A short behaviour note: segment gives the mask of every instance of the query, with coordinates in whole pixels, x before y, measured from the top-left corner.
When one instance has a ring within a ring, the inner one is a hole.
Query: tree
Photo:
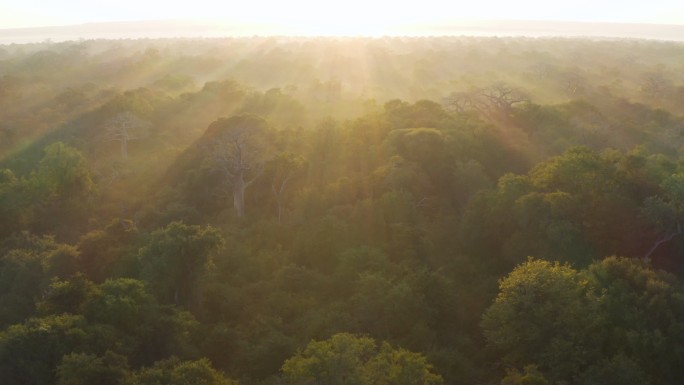
[[[684,368],[677,363],[684,362],[684,289],[681,282],[675,277],[665,272],[653,269],[649,264],[637,258],[608,257],[589,266],[583,274],[595,296],[600,299],[598,313],[604,324],[601,335],[596,338],[597,345],[602,346],[603,360],[590,371],[600,379],[594,383],[619,384],[618,378],[633,377],[635,383],[675,384],[684,376]],[[645,380],[637,382],[640,377]]]
[[[128,141],[140,139],[146,135],[145,130],[150,124],[137,117],[134,113],[128,111],[119,113],[114,116],[105,123],[105,132],[103,136],[103,140],[108,141],[118,141],[120,144],[121,158],[126,160],[128,156]]]
[[[538,369],[535,365],[529,365],[523,368],[523,373],[515,369],[511,369],[507,370],[507,375],[501,380],[501,385],[549,385],[549,382]]]
[[[529,95],[524,91],[511,86],[503,82],[498,82],[479,91],[480,96],[485,100],[487,105],[490,110],[503,116],[508,116],[512,111],[514,105],[522,103],[526,103],[530,101]]]
[[[446,107],[455,112],[461,113],[469,111],[475,111],[490,119],[507,119],[513,111],[515,105],[529,102],[530,98],[527,92],[509,85],[503,82],[498,82],[487,87],[478,88],[474,88],[468,91],[454,92],[444,99],[444,103]]]
[[[272,159],[265,165],[271,181],[271,190],[276,198],[278,218],[278,223],[281,223],[286,189],[293,180],[302,176],[308,167],[308,162],[302,156],[287,152],[283,152]]]
[[[202,359],[194,361],[182,361],[175,357],[165,360],[156,362],[153,366],[149,367],[143,368],[133,374],[122,383],[125,385],[157,385],[161,384],[168,385],[235,385],[238,383],[226,377],[213,368],[207,359]]]
[[[495,301],[485,313],[481,324],[490,346],[501,355],[501,363],[508,367],[524,368],[525,374],[512,369],[501,384],[523,384],[526,376],[533,383],[575,383],[585,385],[634,383],[675,384],[684,374],[681,365],[675,364],[684,360],[684,297],[681,284],[671,275],[651,269],[646,263],[638,259],[610,257],[591,264],[587,269],[578,271],[566,265],[531,259],[514,269],[500,284],[500,291]]]
[[[401,170],[405,169],[403,174],[409,177],[412,166],[417,166],[418,175],[412,175],[415,180],[405,180],[410,185],[396,186],[403,190],[411,191],[417,199],[431,198],[440,193],[450,192],[449,188],[453,177],[453,162],[447,146],[448,142],[447,136],[442,131],[432,128],[412,128],[410,129],[397,129],[390,132],[385,141],[385,145],[389,152],[397,154],[400,158],[392,158],[392,164],[388,170],[387,176],[391,176]],[[427,176],[430,182],[427,186],[420,183],[422,177]]]
[[[32,173],[30,183],[34,184],[41,188],[44,194],[48,196],[55,196],[67,198],[78,198],[83,196],[91,191],[94,185],[91,179],[91,173],[86,159],[77,149],[60,142],[56,142],[44,148],[44,155],[40,161],[36,170]]]
[[[170,303],[190,305],[194,291],[195,284],[204,271],[206,264],[210,262],[213,254],[222,244],[223,240],[218,230],[210,226],[202,227],[195,225],[187,225],[181,222],[173,222],[164,228],[154,231],[151,235],[148,244],[139,250],[138,255],[141,277],[149,282],[152,290],[163,303]]]
[[[82,316],[64,314],[42,318],[32,318],[21,324],[13,325],[0,334],[0,377],[4,383],[11,384],[43,385],[54,384],[55,380],[55,374],[54,370],[61,360],[63,355],[70,353],[76,350],[86,349],[88,345],[85,321]]]
[[[71,314],[79,314],[82,309],[82,305],[93,296],[97,295],[98,291],[95,285],[80,273],[66,280],[60,280],[55,277],[41,299],[36,305],[38,312],[43,315],[70,313]]]
[[[50,286],[50,280],[56,277],[63,279],[72,276],[75,272],[77,252],[72,246],[55,242],[54,238],[49,236],[37,237],[24,232],[5,239],[0,248],[0,326],[18,322],[34,314],[36,299],[44,295],[44,291]]]
[[[71,353],[62,357],[61,364],[56,368],[57,376],[57,385],[119,385],[129,376],[128,365],[126,357],[109,351],[107,351],[103,357],[99,357],[93,354],[83,353]]]
[[[17,229],[18,218],[20,214],[22,204],[18,204],[23,200],[19,180],[10,169],[0,169],[0,237],[13,232]]]
[[[173,306],[162,305],[147,291],[144,282],[127,277],[113,280],[108,280],[98,287],[96,294],[90,297],[82,306],[82,313],[93,328],[107,331],[121,341],[113,345],[105,345],[105,349],[116,348],[126,354],[132,366],[151,364],[155,361],[173,355],[185,357],[196,355],[193,338],[197,322],[192,315]],[[98,345],[103,343],[95,340]]]
[[[388,342],[383,342],[377,355],[367,363],[367,377],[370,384],[415,385],[439,385],[443,384],[442,377],[432,372],[432,365],[428,363],[427,359],[424,355],[399,348],[393,348]]]
[[[156,315],[158,304],[154,297],[148,293],[143,282],[128,278],[119,278],[121,279],[108,280],[99,286],[95,295],[91,295],[82,306],[82,311],[89,322],[111,325],[129,334],[134,335],[142,328],[146,327]]]
[[[639,364],[622,353],[618,354],[610,358],[602,360],[598,362],[580,375],[579,384],[594,385],[615,385],[634,384],[638,385],[659,384],[664,382],[654,382],[643,370]],[[667,383],[675,384],[679,381],[675,380]]]
[[[24,195],[24,207],[21,214],[25,219],[31,230],[38,233],[52,233],[59,236],[72,235],[78,232],[85,219],[90,213],[88,205],[88,200],[94,188],[89,165],[85,157],[75,148],[60,142],[56,142],[44,147],[44,155],[29,177],[22,179],[21,190]]]
[[[19,178],[9,169],[0,169],[0,234],[8,235],[13,232],[29,228],[33,231],[62,235],[77,232],[79,222],[88,214],[88,199],[94,188],[89,165],[85,157],[75,148],[60,142],[55,142],[43,148],[43,156],[30,174]]]
[[[461,220],[461,230],[460,235],[466,252],[472,255],[479,256],[478,263],[489,264],[488,269],[494,269],[499,274],[504,274],[519,262],[521,257],[519,254],[511,254],[508,241],[515,233],[517,229],[517,218],[510,212],[515,206],[518,199],[533,191],[532,183],[529,177],[520,175],[506,174],[501,177],[495,190],[481,190],[471,200],[465,210]]]
[[[666,178],[661,185],[662,194],[646,198],[642,209],[642,213],[654,226],[659,235],[652,245],[642,257],[643,261],[649,261],[653,253],[662,245],[672,240],[676,237],[682,234],[682,219],[684,216],[684,174],[676,173]]]
[[[389,278],[380,273],[360,273],[358,279],[354,281],[355,292],[350,300],[352,309],[351,313],[356,314],[355,323],[359,325],[358,330],[369,331],[379,338],[387,338],[399,336],[410,336],[415,340],[427,339],[426,332],[429,328],[427,314],[431,312],[420,281],[421,276],[420,272],[398,279]]]
[[[483,101],[479,98],[477,93],[474,89],[470,91],[465,91],[453,92],[446,97],[443,101],[444,104],[447,109],[453,112],[460,113],[464,113],[470,111],[477,111],[482,112],[484,108]]]
[[[281,368],[285,381],[290,384],[305,385],[325,384],[330,385],[369,385],[373,384],[424,385],[440,385],[444,382],[440,376],[432,372],[432,367],[422,354],[410,352],[400,348],[394,348],[383,342],[379,348],[375,340],[368,337],[360,337],[345,333],[339,333],[324,341],[312,341],[305,349],[286,361]]]
[[[574,269],[569,266],[540,260],[531,259],[517,267],[505,278],[500,282],[500,291],[491,307],[484,313],[481,324],[490,347],[503,355],[502,360],[504,364],[520,368],[534,363],[549,374],[549,379],[556,381],[572,379],[598,357],[594,342],[596,336],[600,334],[600,318],[597,313],[597,301],[592,296],[583,277]]]
[[[139,234],[137,227],[133,221],[120,219],[114,219],[102,230],[93,230],[81,236],[77,244],[79,254],[78,263],[80,271],[95,283],[103,283],[107,278],[119,275],[128,268],[127,264],[133,263],[137,253],[136,238]]]
[[[230,188],[233,198],[233,203],[237,216],[241,219],[245,214],[245,190],[262,174],[264,163],[269,157],[269,130],[267,122],[259,116],[248,114],[244,114],[227,118],[221,118],[210,125],[205,136],[209,141],[209,153],[207,161],[210,163],[210,167],[220,172],[225,182]]]

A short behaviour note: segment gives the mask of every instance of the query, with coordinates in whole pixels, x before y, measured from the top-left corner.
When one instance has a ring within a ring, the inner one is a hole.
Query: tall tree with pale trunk
[[[246,114],[226,118],[221,118],[210,125],[205,136],[208,141],[208,154],[206,160],[210,163],[210,167],[221,173],[224,180],[233,197],[233,203],[237,217],[245,217],[245,191],[263,172],[264,164],[268,159],[271,153],[269,144],[270,130],[266,121],[257,115]]]
[[[140,139],[146,135],[146,130],[149,126],[149,123],[141,119],[131,112],[123,112],[115,115],[105,123],[105,132],[103,136],[103,140],[108,141],[118,141],[120,144],[121,158],[126,160],[128,156],[128,141]]]

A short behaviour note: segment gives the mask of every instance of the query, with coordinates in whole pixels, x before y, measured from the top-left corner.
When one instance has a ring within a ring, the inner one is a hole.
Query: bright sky
[[[341,1],[307,0],[230,0],[219,1],[201,0],[184,1],[170,0],[15,0],[2,0],[5,4],[0,3],[0,28],[65,25],[93,22],[205,18],[222,19],[245,22],[274,23],[303,26],[310,29],[348,29],[352,32],[363,32],[363,28],[381,28],[399,23],[426,22],[454,19],[559,20],[670,24],[684,25],[684,0],[467,0],[424,0],[407,2],[399,0],[347,0]]]

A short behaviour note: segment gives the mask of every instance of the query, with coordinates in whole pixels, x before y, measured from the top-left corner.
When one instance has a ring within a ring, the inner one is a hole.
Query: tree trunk
[[[240,218],[244,217],[245,211],[245,204],[244,199],[246,184],[242,175],[235,178],[233,189],[234,207],[236,211],[237,216]]]
[[[278,224],[281,224],[282,218],[282,205],[280,201],[279,196],[277,200],[278,218]]]
[[[281,183],[279,189],[277,189],[274,183],[271,184],[272,190],[276,198],[277,205],[278,221],[279,225],[281,223],[282,219],[283,206],[281,198],[285,187],[287,183],[291,176],[289,172],[286,177]]]
[[[127,158],[127,139],[123,138],[122,137],[120,141],[121,147],[121,153],[122,159],[126,160]]]

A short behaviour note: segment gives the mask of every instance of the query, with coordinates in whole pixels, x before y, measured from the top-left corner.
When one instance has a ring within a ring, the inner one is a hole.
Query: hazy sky
[[[669,0],[608,0],[471,0],[467,1],[441,0],[425,0],[406,2],[399,0],[384,0],[380,1],[364,0],[327,1],[319,0],[228,0],[223,2],[204,0],[181,1],[165,0],[28,0],[16,1],[2,0],[5,4],[0,3],[0,28],[79,24],[88,22],[207,18],[247,22],[276,23],[326,28],[381,28],[392,24],[460,19],[555,20],[578,21],[629,22],[684,25],[684,0],[673,1]]]

